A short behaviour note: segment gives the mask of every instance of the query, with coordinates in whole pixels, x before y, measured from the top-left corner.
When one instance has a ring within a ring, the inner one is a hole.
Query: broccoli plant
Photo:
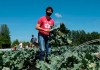
[[[50,34],[49,38],[49,42],[51,45],[52,46],[56,47],[57,46],[61,46],[68,45],[69,44],[68,40],[69,42],[68,35],[68,34],[70,30],[69,30],[65,27],[64,23],[59,23],[61,24],[57,26],[53,26],[52,25]]]

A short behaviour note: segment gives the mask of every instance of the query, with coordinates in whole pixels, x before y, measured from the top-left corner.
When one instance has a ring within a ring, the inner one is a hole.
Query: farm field
[[[44,61],[39,61],[38,57],[39,55],[39,49],[37,48],[20,49],[15,50],[17,51],[10,50],[12,51],[0,51],[0,70],[100,70],[100,55],[96,55],[97,52],[100,52],[100,45],[90,45],[86,46],[80,47],[76,49],[75,49],[76,47],[67,46],[57,47],[52,47],[52,51],[50,56],[49,57],[49,62],[46,62],[44,57]]]

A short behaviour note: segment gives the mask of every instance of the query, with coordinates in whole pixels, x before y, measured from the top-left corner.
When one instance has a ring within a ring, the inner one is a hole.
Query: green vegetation
[[[19,43],[18,39],[17,39],[13,41],[12,46],[13,48],[15,45],[19,45]]]
[[[60,46],[67,45],[69,44],[68,39],[68,35],[67,37],[69,30],[65,27],[64,23],[61,23],[58,27],[56,26],[51,27],[51,30],[53,31],[50,32],[49,43],[54,47]]]
[[[7,68],[7,70],[20,70],[20,69],[23,70],[21,69],[26,69],[27,70],[30,65],[33,65],[34,66],[33,62],[31,61],[35,59],[35,55],[36,55],[37,48],[29,48],[27,49],[19,49],[16,51],[0,51],[0,70],[5,69],[6,70],[5,68]]]
[[[0,70],[100,70],[100,55],[98,55],[96,54],[100,52],[100,41],[91,43],[89,45],[77,46],[87,41],[93,40],[96,39],[100,39],[100,33],[97,32],[87,33],[83,30],[76,31],[72,30],[73,31],[68,30],[65,26],[64,23],[61,23],[60,26],[56,27],[55,26],[50,29],[53,30],[50,35],[49,42],[50,43],[52,47],[52,51],[50,56],[48,57],[49,61],[48,62],[44,60],[45,61],[39,61],[39,48],[34,47],[32,48],[17,48],[17,50],[7,51],[0,51]],[[4,27],[4,24],[1,28],[0,33],[0,44],[5,43],[10,43],[9,31],[9,30],[5,28],[7,28],[6,24]],[[16,40],[12,42],[12,46],[16,45],[14,44],[18,45],[19,43],[18,39],[16,39]],[[23,42],[24,47],[28,42]]]
[[[73,45],[78,45],[84,43],[84,42],[96,39],[100,39],[100,33],[96,32],[94,32],[88,33],[90,32],[87,33],[83,30],[79,30],[75,31],[74,30],[70,31],[70,32],[68,36],[72,38]],[[99,40],[98,42],[94,43],[91,44],[100,44]]]
[[[96,39],[100,39],[100,33],[96,32],[94,32],[88,33],[90,32],[86,33],[84,30],[80,30],[74,31],[75,30],[70,31],[69,29],[65,27],[64,23],[60,23],[60,25],[58,26],[51,27],[51,31],[52,29],[50,36],[49,43],[54,47],[60,46],[71,45],[76,46],[88,41],[90,41]],[[100,44],[100,41],[92,43],[93,44]]]
[[[37,65],[36,66],[41,70],[99,70],[100,68],[100,60],[93,54],[96,52],[100,52],[100,46],[94,46],[96,45],[92,46],[85,46],[79,49],[75,49],[69,46],[63,46],[59,48],[58,47],[54,49],[52,49],[53,51],[52,50],[52,55],[49,57],[50,61],[51,62],[47,63],[44,61],[38,61]]]
[[[0,24],[0,49],[2,46],[2,44],[7,44],[11,45],[10,34],[10,32],[8,26],[6,24],[2,24],[1,26]]]
[[[0,70],[3,69],[8,68],[6,69],[13,70],[99,70],[100,68],[100,59],[96,57],[94,53],[99,52],[100,52],[100,46],[94,45],[90,45],[92,46],[85,46],[81,48],[77,49],[74,49],[74,47],[67,46],[63,46],[58,48],[59,47],[54,47],[52,48],[52,52],[50,56],[48,57],[49,59],[49,63],[45,61],[39,61],[38,56],[39,56],[38,52],[39,54],[38,50],[40,49],[36,48],[20,49],[19,49],[16,51],[3,51],[1,52],[0,50]]]

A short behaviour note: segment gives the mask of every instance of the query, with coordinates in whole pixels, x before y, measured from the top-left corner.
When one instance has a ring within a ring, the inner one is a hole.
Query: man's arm
[[[45,31],[46,32],[50,32],[50,30],[46,30],[40,27],[40,24],[37,24],[36,27],[37,30]]]
[[[37,24],[36,27],[37,31],[38,30],[44,31],[44,29],[40,27],[40,24]]]

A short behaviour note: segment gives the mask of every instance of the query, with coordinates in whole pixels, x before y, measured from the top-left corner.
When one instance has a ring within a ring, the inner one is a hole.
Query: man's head
[[[53,8],[51,7],[47,7],[46,10],[46,14],[47,16],[51,16],[51,15],[53,12]]]
[[[34,35],[31,36],[34,37]]]

